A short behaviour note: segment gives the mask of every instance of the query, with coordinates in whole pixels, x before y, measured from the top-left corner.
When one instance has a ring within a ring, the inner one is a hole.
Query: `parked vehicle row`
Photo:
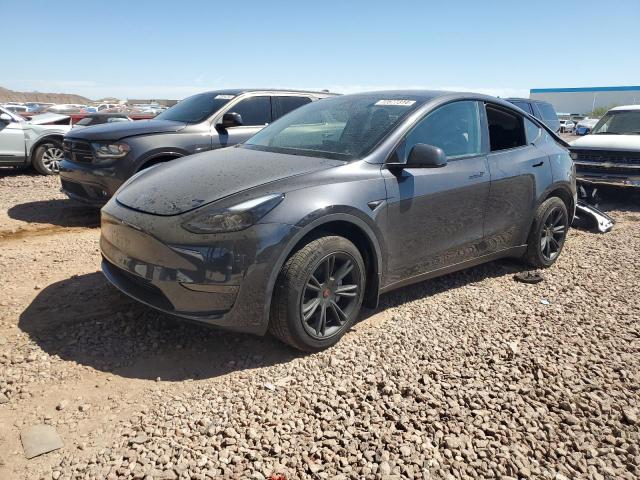
[[[144,116],[151,118],[159,113],[165,111],[168,107],[156,103],[144,104],[137,104],[129,105],[125,103],[109,103],[81,104],[58,104],[39,102],[7,102],[4,104],[0,105],[4,109],[20,115],[27,119],[32,115],[49,112],[53,113],[73,115],[79,115],[95,113],[123,113]]]
[[[174,149],[196,132],[202,140],[182,153],[212,150],[154,164],[129,178],[102,209],[101,247],[104,273],[111,283],[134,299],[170,314],[234,330],[262,334],[268,332],[297,349],[313,351],[334,345],[354,322],[362,305],[374,307],[381,292],[502,257],[519,257],[535,267],[549,267],[560,255],[576,205],[575,170],[565,143],[546,124],[503,100],[481,95],[423,91],[399,91],[337,96],[308,92],[228,91],[207,93],[184,100],[142,128],[139,123],[98,126],[67,134],[62,177],[67,192],[71,182],[84,188],[97,181],[103,167],[116,181],[120,161],[127,176],[145,154],[170,144]],[[306,104],[273,121],[284,106],[305,99]],[[212,148],[233,143],[233,148]]]
[[[580,136],[588,135],[598,122],[600,120],[597,118],[589,118],[587,117],[577,122],[574,130],[574,134]]]
[[[28,113],[35,114],[44,112],[48,108],[54,105],[53,103],[45,103],[27,102],[23,103],[19,102],[7,102],[4,104],[0,105],[3,108],[12,112],[21,114],[24,113]]]

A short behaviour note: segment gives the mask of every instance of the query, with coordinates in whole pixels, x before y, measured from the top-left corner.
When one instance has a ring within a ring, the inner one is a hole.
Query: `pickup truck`
[[[640,105],[618,106],[608,111],[593,128],[590,134],[584,136],[570,143],[571,155],[575,163],[577,180],[585,184],[623,186],[640,188]]]

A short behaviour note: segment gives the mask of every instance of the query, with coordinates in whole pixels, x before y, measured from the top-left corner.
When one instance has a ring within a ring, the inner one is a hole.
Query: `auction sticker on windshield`
[[[379,106],[412,106],[416,102],[413,100],[399,99],[401,100],[381,100],[377,101],[374,105]]]
[[[228,100],[229,100],[234,98],[234,95],[222,94],[220,94],[216,96],[215,99]]]

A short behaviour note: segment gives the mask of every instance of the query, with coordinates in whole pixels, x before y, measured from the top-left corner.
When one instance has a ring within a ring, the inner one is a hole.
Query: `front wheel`
[[[38,146],[33,156],[32,162],[33,166],[37,172],[43,175],[51,175],[58,174],[59,170],[59,166],[64,156],[63,148],[60,142],[53,140],[47,140],[46,142]]]
[[[560,254],[564,245],[569,225],[568,215],[566,206],[560,198],[552,197],[543,202],[537,209],[528,241],[525,259],[531,266],[538,268],[545,268],[549,267],[556,261]]]
[[[283,267],[278,277],[272,302],[269,327],[272,334],[284,342],[298,349],[306,351],[318,351],[335,345],[355,321],[362,305],[365,286],[365,267],[361,254],[355,245],[347,239],[337,236],[323,236],[308,243],[289,258]]]

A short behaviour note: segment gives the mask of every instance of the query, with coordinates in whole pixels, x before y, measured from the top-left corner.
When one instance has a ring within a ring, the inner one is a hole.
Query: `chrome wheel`
[[[59,171],[59,166],[64,156],[64,152],[59,146],[55,145],[49,145],[43,153],[42,158],[42,163],[45,168],[51,172],[58,173]]]
[[[319,262],[307,280],[301,297],[300,312],[304,329],[312,337],[318,339],[325,339],[340,333],[351,317],[354,311],[358,309],[359,299],[362,293],[361,276],[357,263],[353,257],[347,253],[337,252],[328,255]]]
[[[566,235],[568,226],[567,217],[564,210],[558,206],[549,211],[546,217],[541,230],[540,245],[540,251],[545,260],[551,262],[557,257],[562,248]]]

